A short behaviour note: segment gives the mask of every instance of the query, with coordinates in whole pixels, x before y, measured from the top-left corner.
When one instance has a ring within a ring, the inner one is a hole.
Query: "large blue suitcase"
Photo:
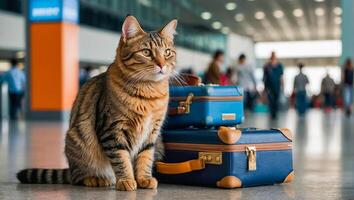
[[[252,128],[242,130],[225,127],[221,127],[217,129],[201,129],[167,130],[163,131],[163,136],[165,147],[165,157],[163,161],[156,164],[156,176],[160,182],[166,183],[215,187],[226,188],[232,188],[256,186],[290,182],[294,177],[292,157],[292,139],[291,132],[287,129],[280,129],[260,130]]]
[[[192,126],[197,127],[224,126],[231,126],[242,123],[244,118],[243,103],[242,89],[236,86],[218,86],[207,85],[203,86],[171,86],[170,91],[170,97],[169,110],[167,120],[167,128],[179,128]]]

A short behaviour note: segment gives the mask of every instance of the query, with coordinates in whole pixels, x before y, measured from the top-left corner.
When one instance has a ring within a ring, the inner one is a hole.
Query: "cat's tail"
[[[22,170],[17,173],[17,178],[21,183],[30,184],[71,184],[71,177],[70,172],[68,168],[64,169],[26,169]]]

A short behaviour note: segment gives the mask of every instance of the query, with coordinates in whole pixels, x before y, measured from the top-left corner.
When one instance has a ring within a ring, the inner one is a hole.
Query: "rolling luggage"
[[[202,86],[172,86],[170,89],[170,98],[168,115],[167,120],[167,128],[180,128],[192,126],[196,127],[227,126],[231,126],[242,123],[244,118],[242,89],[235,86],[226,86],[204,85]]]
[[[290,182],[294,177],[292,158],[292,135],[288,129],[280,129],[260,130],[252,128],[239,130],[234,128],[226,127],[221,127],[217,129],[196,129],[164,130],[162,134],[165,146],[165,157],[163,162],[157,162],[156,167],[156,176],[160,182],[166,183],[227,188],[232,188],[256,186]]]

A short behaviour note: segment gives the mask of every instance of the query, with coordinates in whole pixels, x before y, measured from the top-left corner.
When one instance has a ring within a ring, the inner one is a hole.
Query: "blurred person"
[[[340,84],[335,84],[334,93],[334,102],[333,100],[335,108],[344,108],[343,103],[344,99],[343,101],[343,96],[344,92],[342,90],[342,85]]]
[[[297,75],[296,76],[294,80],[294,91],[296,100],[295,105],[299,115],[302,116],[304,115],[307,109],[308,105],[307,96],[306,87],[309,83],[309,79],[308,78],[303,72],[303,70],[304,64],[300,63],[298,65],[299,70],[299,74]]]
[[[353,98],[354,74],[353,64],[350,58],[348,58],[345,62],[342,73],[342,78],[343,94],[345,111],[347,116],[350,116],[352,111]]]
[[[238,84],[242,87],[244,91],[245,107],[250,110],[253,110],[254,106],[254,103],[257,96],[256,80],[254,74],[255,69],[253,66],[246,63],[246,56],[243,54],[241,54],[238,59],[237,68],[237,80]]]
[[[326,112],[331,111],[334,105],[334,94],[335,84],[334,80],[330,77],[329,71],[328,70],[326,76],[322,79],[321,86],[321,93],[324,98],[324,107]]]
[[[263,79],[266,93],[267,93],[270,111],[271,117],[272,119],[276,119],[277,117],[278,112],[279,108],[279,101],[280,97],[283,87],[283,78],[284,68],[282,63],[278,62],[275,52],[272,52],[271,55],[269,62],[264,65],[264,74]]]
[[[214,53],[212,62],[210,63],[208,68],[205,74],[205,82],[208,84],[220,84],[221,82],[221,67],[224,61],[224,52],[220,50],[218,50]]]
[[[10,119],[14,120],[18,120],[18,116],[21,111],[22,104],[25,91],[26,83],[26,77],[24,72],[19,65],[19,64],[16,59],[12,59],[11,62],[11,69],[7,71],[4,75],[4,81],[6,81],[8,85],[9,101],[10,110],[9,108],[10,115]]]
[[[235,76],[235,72],[233,68],[229,67],[228,67],[226,71],[226,73],[221,75],[220,84],[221,85],[236,85]]]
[[[85,67],[84,69],[80,69],[79,74],[79,83],[80,87],[84,85],[89,78],[89,68]]]
[[[92,65],[88,65],[82,70],[80,70],[80,86],[81,86],[85,83],[91,78],[99,74],[100,74],[98,69],[95,69]]]

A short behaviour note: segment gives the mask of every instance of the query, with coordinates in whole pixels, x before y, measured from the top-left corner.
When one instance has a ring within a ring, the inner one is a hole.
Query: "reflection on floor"
[[[0,199],[82,199],[88,200],[93,199],[166,199],[244,199],[354,199],[354,118],[347,119],[340,111],[325,114],[319,110],[311,110],[304,119],[298,119],[293,110],[282,114],[278,121],[270,121],[266,114],[249,114],[243,127],[257,127],[261,128],[278,127],[288,127],[295,133],[294,152],[294,161],[296,177],[295,181],[291,184],[228,190],[208,188],[170,185],[161,184],[157,190],[139,190],[135,192],[118,192],[111,188],[89,188],[66,185],[20,185],[15,178],[15,173],[20,169],[28,167],[66,167],[66,162],[63,153],[65,130],[68,124],[55,122],[25,122],[9,123],[5,121],[1,124],[0,145]]]

